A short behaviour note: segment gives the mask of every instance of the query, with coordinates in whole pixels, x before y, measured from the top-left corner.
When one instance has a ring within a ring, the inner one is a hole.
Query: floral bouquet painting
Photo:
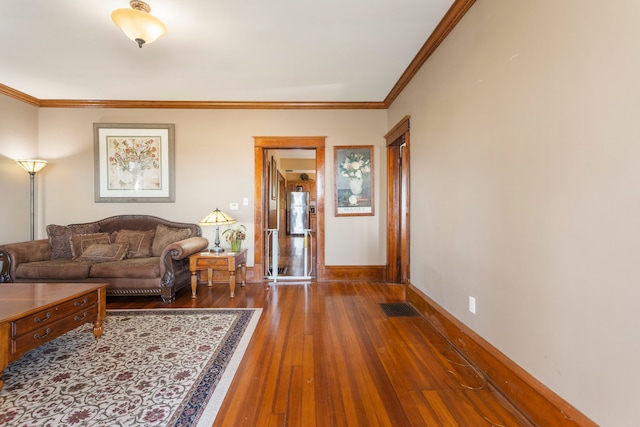
[[[161,188],[160,169],[160,137],[108,137],[107,141],[108,165],[108,188],[123,190],[155,190]]]
[[[336,215],[373,215],[373,170],[372,168],[373,146],[335,146],[336,176]]]
[[[362,179],[370,173],[370,158],[364,155],[365,154],[350,152],[339,165],[341,175],[350,179]]]

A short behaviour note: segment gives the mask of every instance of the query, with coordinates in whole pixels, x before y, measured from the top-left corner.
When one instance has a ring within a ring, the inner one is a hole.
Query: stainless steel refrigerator
[[[304,234],[304,230],[309,228],[309,192],[288,192],[287,209],[287,234]]]

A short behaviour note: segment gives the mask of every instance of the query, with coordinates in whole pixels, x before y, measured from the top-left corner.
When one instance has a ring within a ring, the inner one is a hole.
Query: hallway
[[[278,237],[279,247],[279,266],[278,277],[304,277],[308,275],[307,273],[311,272],[311,276],[315,277],[316,273],[313,264],[312,250],[315,250],[315,242],[300,235],[287,235],[283,233]],[[305,257],[307,262],[305,272]]]

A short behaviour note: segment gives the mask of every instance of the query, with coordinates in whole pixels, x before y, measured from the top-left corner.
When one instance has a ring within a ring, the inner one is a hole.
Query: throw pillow
[[[69,239],[74,235],[79,234],[95,233],[99,231],[97,224],[84,224],[65,226],[51,224],[46,226],[46,229],[52,251],[51,259],[55,259],[66,258],[70,259],[73,255]]]
[[[187,238],[191,236],[191,229],[185,228],[176,228],[168,227],[162,224],[158,224],[155,231],[155,235],[152,246],[152,256],[160,256],[165,247],[170,244]]]
[[[97,243],[111,243],[110,239],[110,235],[107,233],[92,233],[90,234],[78,234],[71,237],[69,239],[72,251],[73,258],[77,258],[90,246]]]
[[[129,245],[129,251],[126,257],[129,258],[145,258],[151,256],[151,245],[153,241],[155,233],[155,230],[148,230],[144,231],[140,230],[119,230],[114,233],[114,243],[124,243]]]
[[[113,261],[118,261],[124,259],[129,248],[127,244],[117,243],[95,243],[86,248],[86,250],[75,260],[80,261],[106,262]]]

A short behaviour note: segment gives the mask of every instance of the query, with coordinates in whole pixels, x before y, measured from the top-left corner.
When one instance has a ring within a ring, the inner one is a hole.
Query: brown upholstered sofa
[[[63,226],[47,225],[48,239],[0,245],[0,259],[2,263],[0,282],[107,282],[107,295],[116,296],[134,295],[139,296],[160,295],[165,303],[174,301],[176,292],[190,283],[189,256],[208,247],[208,240],[203,238],[199,225],[174,222],[147,215],[120,215],[88,223]]]

